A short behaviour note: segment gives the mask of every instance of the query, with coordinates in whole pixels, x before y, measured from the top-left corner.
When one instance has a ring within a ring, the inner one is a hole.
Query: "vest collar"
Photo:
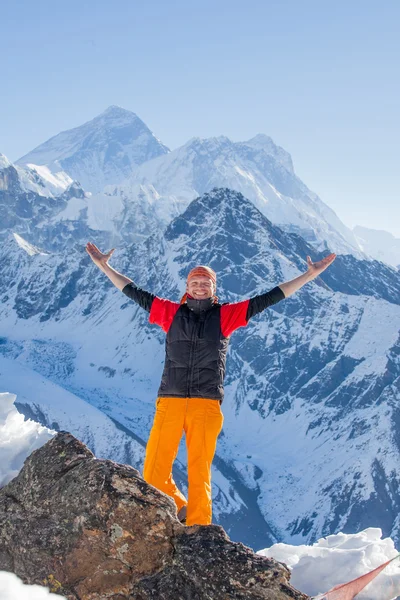
[[[210,309],[214,306],[214,297],[203,299],[195,299],[188,295],[186,301],[188,308],[192,311],[198,314],[203,311],[206,311]]]

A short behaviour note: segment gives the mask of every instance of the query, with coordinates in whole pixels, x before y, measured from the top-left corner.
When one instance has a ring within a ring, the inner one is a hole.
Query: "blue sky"
[[[135,0],[54,2],[17,0],[2,5],[0,32],[1,77],[0,82],[0,152],[15,160],[56,133],[84,123],[114,103],[135,112],[171,150],[195,136],[204,137],[226,135],[235,141],[248,139],[258,133],[266,133],[292,154],[296,172],[350,227],[357,224],[390,231],[400,238],[399,144],[400,130],[400,2],[396,0],[377,1],[363,0],[265,0],[141,1]]]

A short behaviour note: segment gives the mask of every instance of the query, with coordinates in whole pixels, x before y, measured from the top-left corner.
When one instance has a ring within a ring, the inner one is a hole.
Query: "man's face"
[[[210,298],[215,294],[214,286],[212,281],[210,277],[204,276],[196,276],[191,278],[187,284],[186,291],[189,295],[196,299],[205,299]]]

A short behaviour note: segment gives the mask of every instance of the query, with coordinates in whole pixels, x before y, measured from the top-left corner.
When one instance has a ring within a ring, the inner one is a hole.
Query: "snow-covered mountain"
[[[377,230],[360,226],[356,226],[353,230],[361,249],[367,254],[379,260],[396,267],[400,269],[400,240],[387,231],[381,230]]]
[[[120,183],[129,176],[136,167],[146,161],[168,152],[168,148],[161,143],[137,115],[118,106],[111,106],[92,120],[78,127],[58,134],[36,148],[18,160],[16,164],[32,166],[45,165],[51,172],[64,171],[73,179],[78,181],[86,191],[95,192],[101,192],[105,185]]]
[[[258,549],[279,540],[300,544],[340,530],[353,531],[376,525],[396,541],[400,538],[398,517],[399,455],[400,307],[400,272],[376,261],[339,256],[321,278],[307,285],[299,293],[269,309],[233,335],[228,358],[226,397],[223,405],[225,425],[219,440],[213,473],[214,517],[233,537]],[[142,440],[147,439],[164,357],[164,333],[148,323],[146,313],[114,288],[91,262],[83,248],[73,247],[68,255],[27,251],[28,246],[11,235],[3,245],[0,269],[0,314],[2,329],[0,352],[6,358],[33,370],[104,412],[118,424]],[[170,225],[139,244],[132,244],[114,253],[112,265],[142,286],[162,296],[180,300],[188,270],[196,264],[210,264],[218,273],[218,294],[222,302],[253,296],[306,270],[305,255],[316,257],[315,249],[299,236],[276,227],[241,194],[221,188],[194,200]],[[186,463],[184,448],[180,448],[178,468]]]
[[[268,136],[259,135],[249,141],[235,143],[223,136],[209,139],[194,138],[179,149],[142,164],[125,183],[106,189],[112,196],[133,203],[142,214],[143,197],[147,199],[161,225],[167,226],[170,220],[182,212],[193,199],[217,187],[225,187],[240,192],[253,203],[267,218],[287,231],[298,233],[321,251],[329,244],[336,252],[362,255],[355,237],[351,230],[344,225],[333,211],[314,193],[309,190],[294,172],[290,155],[274,144]]]
[[[64,172],[52,173],[45,167],[35,169],[27,167],[23,168],[12,164],[4,155],[0,154],[0,221],[1,225],[0,236],[4,237],[10,230],[28,237],[35,232],[37,227],[41,227],[45,223],[55,214],[60,212],[66,208],[70,199],[84,197],[84,191]]]
[[[13,194],[22,192],[29,193],[34,193],[40,196],[51,197],[56,197],[66,191],[73,181],[66,173],[60,170],[52,172],[45,166],[32,168],[13,165],[4,155],[0,153],[0,191],[4,192],[8,192],[10,200],[13,198]]]
[[[81,245],[85,240],[95,238],[104,246],[118,245],[124,237],[121,231],[121,223],[127,208],[118,200],[114,201],[102,193],[93,194],[84,191],[78,182],[74,181],[63,171],[52,172],[45,166],[21,167],[11,163],[5,156],[0,154],[0,240],[8,236],[10,231],[34,245],[44,245],[48,250],[61,251],[67,250],[76,244]],[[127,242],[132,239],[127,230]]]
[[[195,138],[171,153],[135,114],[114,105],[93,120],[77,128],[58,134],[19,160],[17,164],[52,173],[64,172],[94,196],[84,196],[58,217],[63,219],[75,217],[82,211],[93,212],[97,218],[87,218],[92,228],[110,232],[111,243],[141,241],[156,230],[167,226],[171,220],[183,212],[192,200],[216,187],[226,187],[242,193],[270,220],[287,231],[299,233],[318,250],[323,250],[328,244],[335,252],[363,255],[354,233],[342,223],[335,213],[295,175],[291,156],[268,136],[260,134],[247,141],[235,143],[223,136],[209,139]],[[104,185],[107,191],[109,198],[103,197]]]

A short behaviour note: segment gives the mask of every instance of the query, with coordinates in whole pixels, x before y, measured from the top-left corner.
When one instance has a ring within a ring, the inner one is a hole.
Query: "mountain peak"
[[[250,143],[254,145],[258,144],[261,145],[265,145],[269,144],[275,146],[276,148],[276,144],[273,141],[271,137],[265,134],[261,133],[259,133],[254,136],[254,137],[247,141],[247,143]]]
[[[0,154],[0,169],[4,169],[7,168],[12,165],[11,164],[7,157],[1,153]]]
[[[138,120],[140,121],[139,117],[133,112],[122,107],[115,105],[111,105],[91,121],[93,122],[102,119],[124,119],[129,122],[133,121]]]
[[[111,105],[101,114],[104,114],[112,112],[122,112],[126,113],[126,112],[134,114],[132,111],[130,111],[118,105]]]
[[[191,138],[188,142],[181,147],[182,150],[190,149],[200,153],[200,154],[220,152],[230,146],[233,146],[233,142],[226,136],[221,135],[217,136],[208,138],[195,137]]]
[[[204,144],[206,145],[212,143],[221,143],[225,144],[227,143],[232,144],[232,141],[227,137],[223,135],[219,135],[221,136],[217,136],[206,138],[195,136],[189,139],[184,146],[189,146],[195,144]]]
[[[20,165],[46,165],[51,172],[63,170],[73,179],[80,182],[87,191],[96,192],[102,191],[105,185],[119,183],[126,179],[142,163],[169,152],[169,149],[160,142],[141,119],[134,113],[118,106],[112,105],[99,115],[91,120],[77,127],[60,133],[39,146],[16,162]]]
[[[249,140],[242,142],[245,146],[249,146],[256,149],[260,150],[264,150],[267,154],[273,157],[285,167],[289,172],[294,173],[293,162],[290,154],[285,150],[274,142],[271,137],[263,133],[259,133]]]

